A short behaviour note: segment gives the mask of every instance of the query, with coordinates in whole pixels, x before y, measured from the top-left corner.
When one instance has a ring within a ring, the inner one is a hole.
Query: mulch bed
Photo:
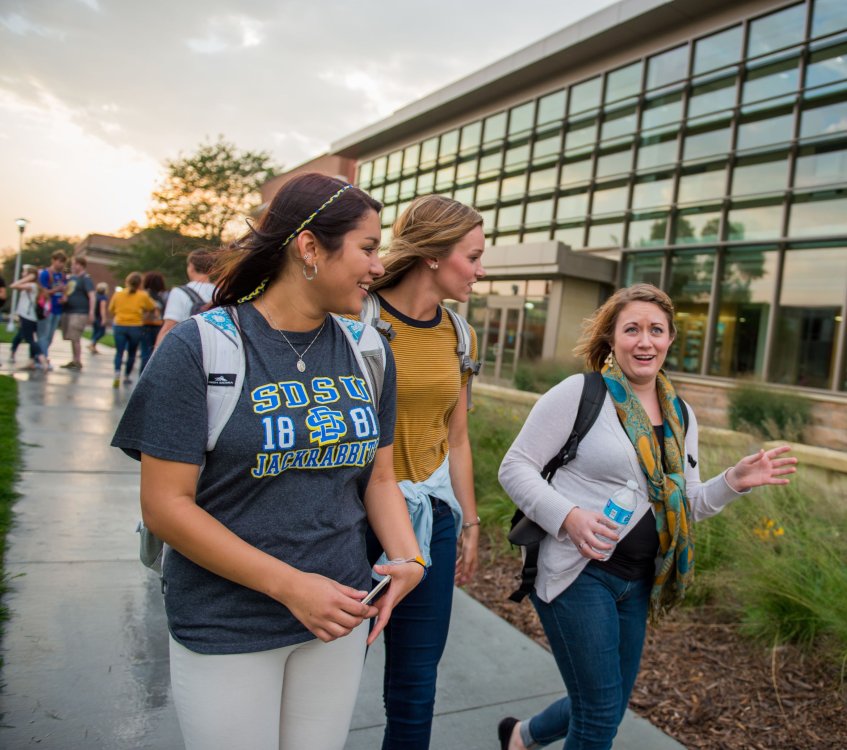
[[[794,647],[765,648],[741,637],[738,626],[707,607],[679,609],[655,628],[649,628],[640,673],[629,707],[688,748],[702,750],[845,750],[847,746],[847,687],[837,664],[814,658]],[[514,590],[521,563],[516,556],[503,552],[501,542],[480,541],[480,572],[465,591],[505,620],[547,648],[547,642],[533,607],[527,600],[518,606],[506,598]]]

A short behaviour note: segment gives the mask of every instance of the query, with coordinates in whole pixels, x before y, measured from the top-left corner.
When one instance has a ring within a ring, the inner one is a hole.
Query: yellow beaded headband
[[[304,220],[282,243],[282,249],[312,222],[318,214],[332,203],[347,190],[354,186],[350,184],[346,184],[330,197]],[[267,284],[268,280],[266,277],[254,291],[238,300],[239,304],[249,301],[260,295],[264,290]]]

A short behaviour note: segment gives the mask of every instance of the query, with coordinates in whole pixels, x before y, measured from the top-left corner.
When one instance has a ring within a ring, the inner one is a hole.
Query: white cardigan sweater
[[[622,531],[622,539],[652,507],[647,496],[647,482],[634,448],[618,419],[611,397],[607,394],[596,422],[580,444],[576,457],[556,473],[550,485],[541,477],[540,471],[565,443],[573,428],[585,378],[579,374],[567,378],[542,396],[533,408],[520,432],[501,463],[498,479],[508,494],[524,514],[548,532],[540,547],[538,575],[535,584],[536,593],[544,602],[550,602],[570,585],[589,561],[580,553],[563,528],[566,516],[575,507],[602,512],[608,498],[629,479],[634,479],[638,485],[636,509],[630,522]],[[698,426],[692,410],[686,405],[690,417],[686,440],[686,452],[698,462],[696,468],[685,462],[686,493],[694,522],[714,515],[740,495],[726,481],[726,471],[704,483],[699,479]]]

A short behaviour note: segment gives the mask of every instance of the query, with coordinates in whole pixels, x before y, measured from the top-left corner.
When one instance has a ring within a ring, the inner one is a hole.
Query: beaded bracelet
[[[479,516],[476,516],[476,520],[474,521],[469,522],[465,522],[462,524],[462,528],[465,529],[469,528],[473,526],[478,526],[481,524],[481,520]]]

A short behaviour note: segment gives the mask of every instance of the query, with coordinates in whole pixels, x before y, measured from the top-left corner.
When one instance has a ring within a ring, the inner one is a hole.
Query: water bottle
[[[631,478],[624,486],[615,491],[607,501],[603,512],[606,517],[618,526],[618,535],[629,522],[637,505],[636,492],[639,485]],[[608,560],[614,551],[614,547],[610,550],[595,550],[604,555],[603,560]],[[607,543],[614,545],[617,543],[597,533],[597,538]]]

